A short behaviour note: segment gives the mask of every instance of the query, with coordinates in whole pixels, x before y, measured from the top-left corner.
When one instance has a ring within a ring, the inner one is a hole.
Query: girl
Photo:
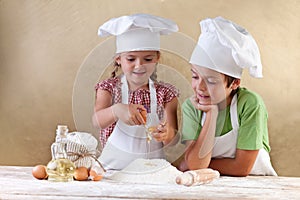
[[[115,69],[110,78],[101,82],[96,85],[96,93],[95,112],[93,118],[94,125],[101,128],[100,135],[100,139],[103,149],[99,160],[106,169],[114,169],[118,170],[122,169],[135,159],[140,158],[164,158],[163,146],[169,143],[175,135],[175,131],[177,128],[177,120],[178,92],[176,88],[169,84],[156,81],[156,67],[160,57],[160,35],[177,31],[178,27],[174,22],[160,17],[146,14],[136,14],[112,19],[102,25],[97,33],[101,36],[116,35],[116,43]],[[163,123],[155,129],[152,133],[154,140],[147,139],[146,130],[147,126],[146,121],[155,125],[159,124],[164,113],[166,115]],[[116,76],[116,72],[120,67],[122,71],[122,75]]]
[[[194,92],[194,96],[183,103],[183,142],[186,144],[187,150],[185,154],[185,158],[180,167],[181,170],[205,168],[209,167],[219,171],[222,175],[241,176],[247,176],[248,174],[261,175],[277,175],[270,162],[269,152],[270,148],[268,139],[267,118],[267,111],[262,99],[259,95],[240,86],[240,80],[242,73],[244,67],[248,67],[251,75],[255,77],[262,77],[262,69],[259,51],[256,43],[250,34],[243,28],[228,20],[221,17],[211,19],[206,19],[200,22],[201,30],[201,35],[190,59],[192,76],[192,85]]]

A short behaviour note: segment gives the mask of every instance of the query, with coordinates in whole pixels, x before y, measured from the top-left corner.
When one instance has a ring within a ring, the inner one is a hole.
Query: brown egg
[[[95,170],[91,169],[89,173],[90,176],[89,177],[91,180],[96,181],[100,181],[103,177],[103,175],[101,174],[97,174],[97,172]]]
[[[37,166],[33,167],[32,171],[32,175],[37,179],[41,179],[39,180],[45,179],[49,176],[48,175],[46,171],[46,166],[42,165],[35,165]]]
[[[89,172],[87,168],[82,166],[83,167],[79,167],[75,169],[74,176],[75,180],[82,181],[87,180],[89,176]]]

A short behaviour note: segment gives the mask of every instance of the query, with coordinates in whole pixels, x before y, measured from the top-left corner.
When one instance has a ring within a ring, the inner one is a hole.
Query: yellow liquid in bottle
[[[73,181],[73,178],[76,167],[69,159],[61,158],[58,159],[50,161],[47,166],[48,179],[49,181],[60,182],[64,182]]]

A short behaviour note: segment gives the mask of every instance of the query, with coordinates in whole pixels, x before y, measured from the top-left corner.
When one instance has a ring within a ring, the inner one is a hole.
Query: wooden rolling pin
[[[181,185],[190,186],[205,184],[210,182],[220,177],[220,173],[217,171],[209,168],[205,168],[205,169],[192,170],[184,172],[184,173],[176,177],[176,183]]]

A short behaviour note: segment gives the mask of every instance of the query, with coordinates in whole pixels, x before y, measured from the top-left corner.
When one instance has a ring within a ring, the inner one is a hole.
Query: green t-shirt
[[[268,114],[264,103],[262,99],[259,95],[244,88],[239,88],[237,95],[237,107],[239,127],[238,131],[237,148],[245,150],[255,150],[263,148],[269,152],[270,150],[268,135],[268,129],[267,124]],[[182,105],[183,122],[182,127],[182,142],[189,140],[195,140],[197,139],[202,128],[201,121],[202,115],[202,111],[197,110],[191,103],[190,99],[187,99]],[[230,116],[230,105],[225,109],[219,112],[217,122],[216,132],[216,136],[220,136],[225,134],[229,132],[232,128]]]

